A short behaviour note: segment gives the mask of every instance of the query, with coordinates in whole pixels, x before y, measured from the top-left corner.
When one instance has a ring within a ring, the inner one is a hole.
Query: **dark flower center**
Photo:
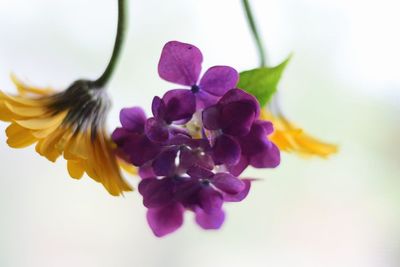
[[[211,182],[209,181],[211,180],[206,179],[202,179],[201,178],[200,183],[205,186],[209,186]]]
[[[92,134],[92,138],[95,138],[99,127],[103,127],[103,123],[110,106],[110,102],[106,93],[102,88],[96,88],[89,80],[77,80],[67,90],[51,96],[51,100],[47,107],[56,113],[64,111],[68,111],[63,123],[71,125],[75,133],[81,130],[86,131],[90,129]]]
[[[191,87],[191,91],[194,93],[196,93],[200,91],[200,87],[198,85],[194,85]]]

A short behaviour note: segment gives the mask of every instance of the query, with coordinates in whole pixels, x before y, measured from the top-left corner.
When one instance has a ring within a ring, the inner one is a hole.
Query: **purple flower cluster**
[[[163,236],[177,230],[183,223],[184,210],[194,211],[196,221],[203,229],[217,229],[221,227],[225,217],[222,207],[224,202],[237,202],[243,200],[249,192],[251,180],[237,178],[249,165],[258,168],[273,168],[280,164],[280,151],[267,137],[273,132],[272,123],[259,119],[260,108],[256,99],[251,95],[236,87],[239,75],[233,68],[225,66],[214,66],[207,70],[200,79],[201,66],[203,58],[199,49],[193,45],[172,41],[164,46],[158,67],[160,78],[187,87],[187,89],[174,89],[166,92],[162,98],[155,96],[152,103],[152,117],[147,118],[143,110],[137,107],[123,109],[120,114],[121,127],[115,130],[112,137],[120,153],[126,160],[139,168],[139,174],[142,179],[139,185],[139,191],[143,198],[144,205],[148,208],[147,219],[150,226],[156,236]]]

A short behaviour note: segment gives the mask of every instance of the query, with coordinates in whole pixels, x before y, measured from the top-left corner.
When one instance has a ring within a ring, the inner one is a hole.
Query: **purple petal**
[[[234,165],[227,165],[227,168],[231,174],[237,177],[248,167],[249,163],[247,157],[241,155],[241,157],[238,163]]]
[[[213,158],[215,163],[218,164],[224,164],[233,165],[237,164],[240,158],[241,152],[240,146],[238,142],[234,139],[231,137],[227,135],[220,135],[215,141],[215,143],[213,147]]]
[[[220,129],[221,125],[220,118],[220,109],[218,105],[214,105],[205,109],[202,113],[202,119],[204,127],[209,130],[216,130]]]
[[[153,98],[152,105],[152,112],[154,117],[159,120],[164,118],[164,115],[166,111],[165,103],[164,102],[160,97],[156,96]]]
[[[173,175],[176,169],[175,162],[178,150],[175,148],[171,149],[169,149],[160,153],[157,157],[153,162],[152,166],[154,171],[157,176],[168,176]]]
[[[207,169],[197,166],[192,166],[187,172],[187,174],[193,178],[200,179],[205,179],[210,178],[215,175],[214,174],[213,172]]]
[[[280,163],[280,152],[277,146],[271,142],[267,142],[263,147],[263,149],[261,152],[251,156],[250,159],[250,165],[256,168],[272,168],[277,167]]]
[[[140,194],[144,197],[148,197],[149,193],[153,192],[156,187],[160,185],[161,181],[154,176],[153,178],[142,179],[138,185],[138,190]]]
[[[256,98],[252,95],[240,89],[232,89],[225,93],[218,103],[222,105],[226,105],[230,103],[237,102],[246,102],[248,103],[254,108],[255,112],[255,118],[258,118],[259,116],[260,111],[260,107],[258,102]]]
[[[203,76],[200,82],[200,88],[205,91],[213,95],[217,96],[221,96],[231,89],[236,88],[239,79],[239,75],[236,70],[230,67],[226,66],[216,66],[209,68]]]
[[[167,123],[175,122],[178,121],[182,124],[190,120],[196,110],[195,101],[195,97],[193,93],[189,90],[183,89],[175,89],[167,92],[162,98],[165,104],[166,109],[164,117]]]
[[[196,84],[201,70],[201,65],[203,58],[201,51],[196,47],[192,45],[175,41],[171,41],[164,46],[158,66],[158,72],[161,78],[167,81],[183,85],[191,86]]]
[[[145,113],[142,108],[138,107],[133,107],[131,108],[123,108],[120,113],[120,120],[123,127],[133,132],[138,133],[143,133],[144,131],[144,126],[146,121],[146,117]]]
[[[272,142],[268,140],[267,135],[267,131],[270,130],[264,122],[260,121],[256,121],[253,125],[249,134],[239,139],[243,155],[249,159],[249,164],[257,168],[272,168],[278,166],[280,162],[280,152],[278,148]]]
[[[207,108],[217,103],[220,98],[220,97],[215,96],[210,94],[205,91],[200,90],[199,92],[195,93],[196,101],[196,110],[199,110]]]
[[[205,152],[202,153],[195,149],[195,150],[185,146],[185,147],[181,148],[179,159],[180,160],[179,167],[183,171],[187,170],[196,165],[197,166],[208,170],[212,170],[214,167],[214,163],[212,157],[209,153]]]
[[[142,180],[139,184],[139,191],[143,198],[143,204],[148,208],[156,208],[168,205],[172,201],[174,196],[172,191],[173,183],[171,179],[165,178],[163,179],[146,179]]]
[[[214,165],[213,161],[209,152],[211,149],[208,140],[202,139],[192,139],[190,136],[182,134],[178,134],[171,137],[168,141],[168,145],[178,146],[180,147],[179,162],[179,169],[184,172],[195,164],[208,169],[213,169]]]
[[[202,186],[197,180],[188,178],[184,178],[177,184],[176,189],[174,195],[176,201],[178,201],[182,204],[187,208],[191,208],[195,206],[199,205],[199,191],[202,190]]]
[[[164,207],[153,209],[149,209],[147,213],[147,220],[149,225],[153,232],[157,237],[161,237],[173,232],[183,225],[183,218],[184,208],[181,204],[177,203],[173,203],[169,205]]]
[[[154,159],[157,156],[161,149],[159,145],[152,142],[144,135],[139,135],[135,134],[130,137],[128,141],[124,144],[122,148],[125,154],[127,154],[131,163],[136,166],[141,166],[147,162]]]
[[[224,133],[236,136],[241,136],[245,135],[249,133],[255,118],[255,111],[254,107],[251,102],[243,102],[237,101],[239,102],[234,102],[224,105],[221,111],[221,117],[220,115],[221,123],[221,127]]]
[[[145,131],[148,138],[152,141],[157,143],[161,143],[167,141],[169,137],[169,134],[168,125],[166,125],[164,121],[160,121],[155,119],[156,118],[149,118],[146,122],[145,127]]]
[[[243,154],[247,156],[255,155],[256,154],[261,153],[270,142],[267,137],[267,133],[265,130],[264,124],[259,122],[262,122],[260,121],[256,121],[252,126],[250,132],[245,136],[240,137],[239,140]]]
[[[157,180],[155,176],[154,178],[150,178],[146,179],[143,180],[139,183],[138,188],[139,193],[143,196],[147,192],[147,188],[152,185],[152,183],[156,182]]]
[[[273,133],[274,129],[272,122],[268,121],[258,120],[254,123],[256,123],[260,124],[263,128],[265,132],[266,135],[271,135],[269,134]]]
[[[198,155],[197,162],[196,164],[201,167],[207,169],[211,170],[214,169],[215,165],[211,154],[206,152],[203,154]]]
[[[177,135],[183,135],[190,136],[187,130],[184,128],[178,126],[172,125],[171,124],[168,128],[169,130],[170,138]],[[179,122],[175,122],[173,123],[180,125],[178,124],[182,122],[177,121]]]
[[[239,202],[246,198],[250,190],[251,186],[251,179],[242,179],[243,183],[244,181],[245,186],[243,190],[236,194],[225,194],[223,195],[224,199],[224,201],[229,202]]]
[[[197,161],[197,157],[195,153],[193,153],[193,150],[188,147],[185,146],[180,149],[179,160],[179,169],[183,171],[184,172],[188,169],[195,165]]]
[[[226,193],[231,194],[236,194],[244,190],[245,186],[244,182],[240,179],[228,173],[216,173],[212,179],[212,184],[219,189]]]
[[[156,178],[156,176],[151,165],[144,165],[139,168],[138,175],[139,173],[140,178],[145,179]]]
[[[194,140],[187,134],[179,133],[171,137],[168,141],[168,145],[180,146],[183,145],[188,145]]]
[[[199,203],[201,208],[207,213],[212,213],[220,210],[222,206],[223,202],[223,197],[221,193],[215,190],[211,187],[209,186],[205,186],[200,190],[199,195]]]
[[[195,211],[196,217],[195,215],[195,219],[198,225],[207,230],[212,229],[219,229],[222,225],[224,221],[225,217],[225,214],[223,210],[219,210],[215,212],[210,214],[205,212],[200,208],[197,208]]]
[[[111,137],[114,142],[119,146],[122,146],[129,138],[132,134],[131,132],[124,128],[116,128],[112,134]]]

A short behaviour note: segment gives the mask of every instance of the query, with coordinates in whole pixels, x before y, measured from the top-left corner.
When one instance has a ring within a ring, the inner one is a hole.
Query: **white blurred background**
[[[316,159],[306,160],[287,154],[283,155],[281,166],[276,170],[250,171],[249,175],[264,178],[255,185],[249,197],[243,203],[226,205],[228,217],[221,231],[205,232],[194,224],[192,216],[188,215],[181,230],[163,239],[154,238],[145,220],[145,209],[137,192],[127,194],[125,198],[113,198],[98,184],[86,177],[79,182],[69,178],[63,161],[53,164],[35,154],[34,149],[12,150],[5,143],[5,123],[0,123],[0,267],[112,267],[116,266],[163,267],[238,266],[261,267],[397,267],[400,263],[400,118],[400,78],[399,74],[400,50],[399,17],[400,4],[399,0],[251,0],[267,48],[270,64],[277,64],[293,51],[294,55],[280,86],[283,108],[292,120],[317,136],[340,145],[340,153],[327,160]],[[0,0],[0,89],[9,92],[16,92],[9,79],[10,71],[34,85],[63,89],[77,78],[96,78],[103,70],[112,50],[116,20],[116,0]],[[239,1],[227,0],[130,0],[129,5],[129,30],[121,61],[109,86],[114,105],[109,120],[110,131],[118,125],[118,112],[121,107],[140,105],[149,110],[152,97],[173,87],[158,78],[156,66],[163,44],[172,39],[196,44],[205,56],[204,69],[215,64],[226,64],[241,70],[257,67],[257,56]],[[135,186],[139,180],[131,176],[130,180]]]

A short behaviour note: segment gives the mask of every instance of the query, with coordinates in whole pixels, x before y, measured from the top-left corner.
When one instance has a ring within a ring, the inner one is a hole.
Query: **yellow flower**
[[[315,138],[308,134],[302,129],[287,120],[285,116],[280,112],[273,112],[267,108],[264,108],[261,113],[262,119],[271,121],[274,126],[274,130],[273,134],[268,137],[278,146],[280,150],[288,152],[293,152],[299,155],[308,157],[311,156],[317,156],[325,158],[338,151],[338,149],[336,145],[331,144],[323,142]]]
[[[99,88],[90,87],[90,81],[81,80],[74,83],[65,91],[57,93],[48,88],[43,89],[27,86],[12,76],[12,79],[18,90],[18,94],[13,96],[0,92],[0,120],[11,123],[6,130],[8,146],[15,148],[23,148],[36,143],[36,151],[41,155],[54,162],[62,155],[67,162],[68,172],[72,178],[79,179],[86,173],[93,179],[103,185],[110,194],[116,196],[121,195],[125,191],[132,191],[131,187],[122,177],[118,161],[113,148],[113,144],[105,129],[105,120],[110,105],[106,93]]]

